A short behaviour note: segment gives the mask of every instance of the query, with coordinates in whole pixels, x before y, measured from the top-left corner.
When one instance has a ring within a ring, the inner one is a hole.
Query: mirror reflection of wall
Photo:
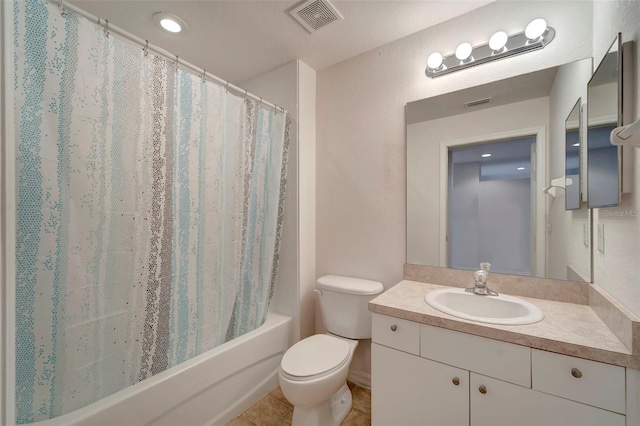
[[[565,120],[578,98],[582,96],[591,73],[591,58],[577,62],[410,103],[406,108],[407,130],[407,263],[475,270],[481,260],[491,262],[493,272],[585,281],[590,281],[589,212],[579,201],[575,211],[565,213],[564,190],[560,189],[555,199],[542,193],[550,179],[565,176]],[[520,159],[525,163],[524,170],[506,160],[493,166],[490,159],[498,160],[496,148],[491,148],[492,157],[481,158],[492,142],[516,145],[525,140],[530,157]],[[579,158],[569,160],[570,172],[579,172]],[[580,184],[578,178],[574,186],[579,200]],[[527,177],[513,174],[526,171]],[[554,157],[549,164],[548,152]],[[557,81],[556,75],[562,75],[562,81]]]
[[[619,85],[618,78],[619,56],[619,37],[617,37],[606,55],[596,70],[588,85],[588,100],[587,104],[588,118],[587,145],[588,149],[587,162],[587,169],[588,207],[593,208],[618,206],[620,199],[620,154],[618,148],[610,143],[610,132],[618,125]]]
[[[580,159],[581,135],[580,116],[581,100],[579,98],[565,122],[565,206],[566,210],[578,210],[581,206],[581,176],[580,169],[581,163]]]

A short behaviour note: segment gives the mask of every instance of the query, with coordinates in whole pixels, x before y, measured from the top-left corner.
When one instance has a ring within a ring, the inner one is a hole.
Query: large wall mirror
[[[588,59],[409,103],[406,109],[407,133],[407,263],[475,270],[481,262],[491,262],[492,272],[562,279],[591,280],[591,259],[588,234],[590,227],[590,212],[580,200],[580,147],[572,146],[579,141],[568,144],[569,132],[580,129],[580,100],[592,70],[592,60]],[[552,180],[562,179],[568,173],[577,175],[570,191],[577,190],[570,204],[572,211],[565,211],[564,183],[550,194],[544,191]],[[582,81],[581,89],[577,89],[574,81]],[[571,163],[565,167],[565,153]],[[557,164],[548,161],[550,153]]]
[[[588,84],[588,93],[587,110],[588,120],[587,143],[587,201],[590,208],[618,206],[620,200],[621,186],[621,150],[610,143],[610,134],[613,129],[622,124],[619,112],[621,103],[620,72],[621,57],[620,53],[622,49],[620,37],[618,36],[597,68]]]

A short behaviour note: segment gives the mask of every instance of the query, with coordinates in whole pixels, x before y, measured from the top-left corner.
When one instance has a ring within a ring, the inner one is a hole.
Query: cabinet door
[[[372,425],[377,426],[465,426],[469,425],[469,372],[432,361],[374,343],[372,347]]]
[[[476,374],[471,372],[470,406],[471,416],[471,425],[476,426],[550,426],[625,426],[625,416],[540,392]],[[481,393],[480,386],[486,392]]]

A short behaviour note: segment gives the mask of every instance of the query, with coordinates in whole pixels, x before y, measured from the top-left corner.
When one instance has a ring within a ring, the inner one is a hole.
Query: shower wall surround
[[[175,67],[174,63],[106,33],[105,29],[71,13],[63,17],[58,9],[42,0],[14,1],[15,101],[17,160],[16,395],[17,423],[28,423],[65,414],[140,381],[260,326],[265,317],[276,277],[286,178],[289,118],[231,94],[221,87]]]

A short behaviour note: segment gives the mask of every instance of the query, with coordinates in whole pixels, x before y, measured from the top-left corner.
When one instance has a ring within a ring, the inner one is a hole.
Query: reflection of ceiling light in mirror
[[[486,158],[491,157],[492,154],[488,153],[483,154],[481,156],[482,158]]]
[[[427,63],[428,67],[432,69],[437,69],[441,67],[443,60],[443,56],[439,52],[435,52],[431,54],[430,54],[428,58]]]
[[[580,145],[579,143],[576,143],[572,144],[572,146],[576,147]]]
[[[520,171],[525,170],[525,167],[518,167],[517,170]]]
[[[541,18],[537,18],[530,22],[525,29],[525,35],[530,41],[534,41],[540,38],[544,34],[547,29],[547,24],[545,20]]]
[[[158,12],[153,15],[153,20],[158,26],[164,30],[175,34],[183,32],[187,29],[186,23],[178,17],[172,14],[162,12]]]
[[[502,31],[498,31],[491,36],[489,40],[489,46],[494,52],[498,52],[502,50],[506,45],[508,38],[507,32]]]

